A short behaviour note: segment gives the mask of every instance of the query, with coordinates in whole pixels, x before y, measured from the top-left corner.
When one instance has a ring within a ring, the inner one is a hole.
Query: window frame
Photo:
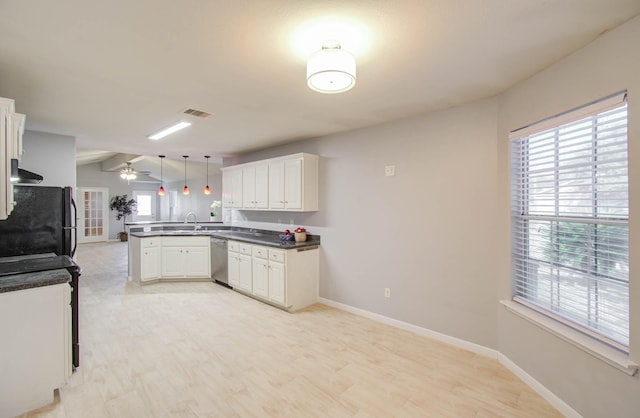
[[[553,311],[533,303],[526,298],[518,295],[515,266],[516,256],[523,256],[522,260],[527,261],[532,258],[524,253],[529,252],[530,236],[524,236],[518,239],[526,244],[521,254],[516,254],[514,248],[516,240],[514,233],[516,222],[520,221],[524,223],[524,235],[529,233],[527,225],[532,220],[549,221],[550,228],[555,224],[557,229],[562,222],[577,222],[581,224],[608,225],[626,225],[628,233],[629,212],[623,220],[597,216],[597,202],[592,207],[592,217],[561,216],[558,208],[559,202],[558,191],[560,187],[558,161],[560,137],[558,132],[564,125],[603,113],[626,104],[626,90],[602,99],[543,120],[511,132],[509,136],[511,148],[515,141],[554,129],[554,155],[553,184],[555,196],[554,203],[554,215],[531,215],[521,209],[529,208],[529,191],[528,166],[524,168],[518,163],[526,174],[516,174],[514,167],[514,154],[512,149],[510,153],[511,179],[510,183],[511,191],[510,201],[511,205],[511,261],[512,267],[511,280],[512,301],[502,301],[503,305],[513,312],[528,319],[537,318],[536,321],[545,323],[544,327],[556,334],[565,329],[564,335],[577,334],[594,339],[612,348],[626,359],[629,352],[629,346],[610,338]],[[637,366],[626,361],[613,361],[624,369],[632,368],[633,373],[637,370]],[[527,142],[524,160],[529,165],[529,146]],[[592,140],[591,151],[597,150],[596,140]],[[571,338],[582,341],[579,345],[585,346],[583,338]],[[593,193],[592,202],[597,201],[597,193]],[[514,185],[517,180],[517,197],[513,197],[516,189]],[[520,213],[515,213],[514,206],[520,208]],[[627,335],[632,330],[627,322]],[[626,202],[628,207],[629,196],[627,188]],[[630,304],[627,300],[627,316],[629,313]],[[625,167],[628,171],[628,153]],[[626,249],[628,258],[629,247],[628,241]],[[627,292],[629,287],[627,275]],[[628,145],[628,135],[625,143]],[[592,170],[592,176],[597,175]],[[546,317],[541,321],[540,316]],[[586,351],[594,352],[591,348]],[[554,245],[551,238],[550,245]]]

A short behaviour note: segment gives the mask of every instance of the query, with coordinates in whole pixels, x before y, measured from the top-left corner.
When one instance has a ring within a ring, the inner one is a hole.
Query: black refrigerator
[[[77,242],[77,211],[70,187],[57,187],[14,185],[14,208],[6,220],[0,220],[0,275],[10,275],[66,268],[72,276],[71,286],[72,290],[71,304],[72,310],[72,352],[74,368],[79,366],[78,286],[81,269],[72,258],[75,254]]]

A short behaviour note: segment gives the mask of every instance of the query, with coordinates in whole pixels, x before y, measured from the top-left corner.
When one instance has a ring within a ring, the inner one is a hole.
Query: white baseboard
[[[498,356],[498,361],[523,381],[541,396],[567,418],[582,418],[582,415],[581,415],[530,375],[507,357],[500,353]]]
[[[435,340],[455,346],[489,358],[497,359],[499,354],[497,351],[484,346],[450,336],[405,322],[391,318],[375,313],[323,298],[319,298],[319,302],[326,305],[361,316],[402,329],[410,331],[420,335],[426,336]]]
[[[465,349],[474,353],[497,360],[525,383],[565,416],[569,418],[582,418],[582,416],[544,386],[518,366],[508,358],[498,351],[487,347],[421,327],[402,321],[391,318],[375,313],[330,300],[325,298],[319,298],[318,302],[328,306],[348,312],[380,322],[398,328],[410,331],[459,348]]]

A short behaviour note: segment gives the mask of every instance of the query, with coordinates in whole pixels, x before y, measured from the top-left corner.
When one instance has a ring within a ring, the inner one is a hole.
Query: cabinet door
[[[239,256],[237,253],[229,252],[228,255],[228,282],[229,286],[234,287],[239,287],[240,283],[239,274],[240,276],[240,271]]]
[[[242,207],[242,178],[243,180],[242,169],[234,169],[232,170],[227,170],[223,172],[223,205],[227,208],[238,208]]]
[[[184,249],[185,259],[185,277],[210,277],[210,268],[209,249],[206,247],[187,247]]]
[[[286,209],[302,209],[302,159],[292,159],[284,161],[284,170],[285,174],[284,181],[284,204]]]
[[[268,198],[269,194],[268,187],[269,189],[269,183],[268,166],[265,162],[264,164],[259,164],[255,166],[255,207],[261,209],[265,209],[269,207],[269,202]]]
[[[242,208],[242,198],[243,194],[242,187],[243,175],[242,170],[238,169],[236,170],[232,170],[231,174],[232,202],[232,206],[230,207],[237,208]]]
[[[184,277],[184,255],[183,250],[179,247],[163,247],[161,252],[162,256],[162,260],[161,265],[162,265],[161,272],[163,277]]]
[[[263,259],[259,259],[253,258],[253,278],[252,282],[253,286],[253,294],[254,294],[260,297],[267,298],[269,297],[268,288],[268,261]]]
[[[269,273],[268,282],[269,300],[282,305],[286,305],[285,289],[286,283],[285,265],[283,263],[269,262]]]
[[[252,257],[241,254],[238,255],[239,261],[239,288],[244,290],[248,292],[252,291]]]
[[[232,184],[232,171],[224,171],[222,174],[222,184],[223,188],[222,193],[222,201],[224,208],[228,208],[232,207],[233,203]]]
[[[160,256],[159,247],[150,247],[148,248],[143,248],[141,258],[141,281],[145,281],[157,278],[160,276]]]
[[[10,99],[0,98],[0,220],[6,219],[13,209],[13,186],[10,181],[11,173],[11,164],[12,124],[12,120],[11,115],[15,109],[14,101]]]
[[[254,166],[250,166],[242,168],[242,202],[243,200],[242,207],[245,208],[256,208],[255,189],[255,181],[256,171]]]
[[[268,192],[269,208],[274,209],[284,209],[284,187],[285,183],[284,178],[284,163],[281,161],[277,161],[268,163]]]

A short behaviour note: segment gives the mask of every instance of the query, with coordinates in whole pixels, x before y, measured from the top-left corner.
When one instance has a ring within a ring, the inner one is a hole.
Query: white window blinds
[[[627,115],[626,94],[618,94],[512,133],[511,150],[512,274],[514,300],[527,305],[625,351],[629,342],[629,308]]]

